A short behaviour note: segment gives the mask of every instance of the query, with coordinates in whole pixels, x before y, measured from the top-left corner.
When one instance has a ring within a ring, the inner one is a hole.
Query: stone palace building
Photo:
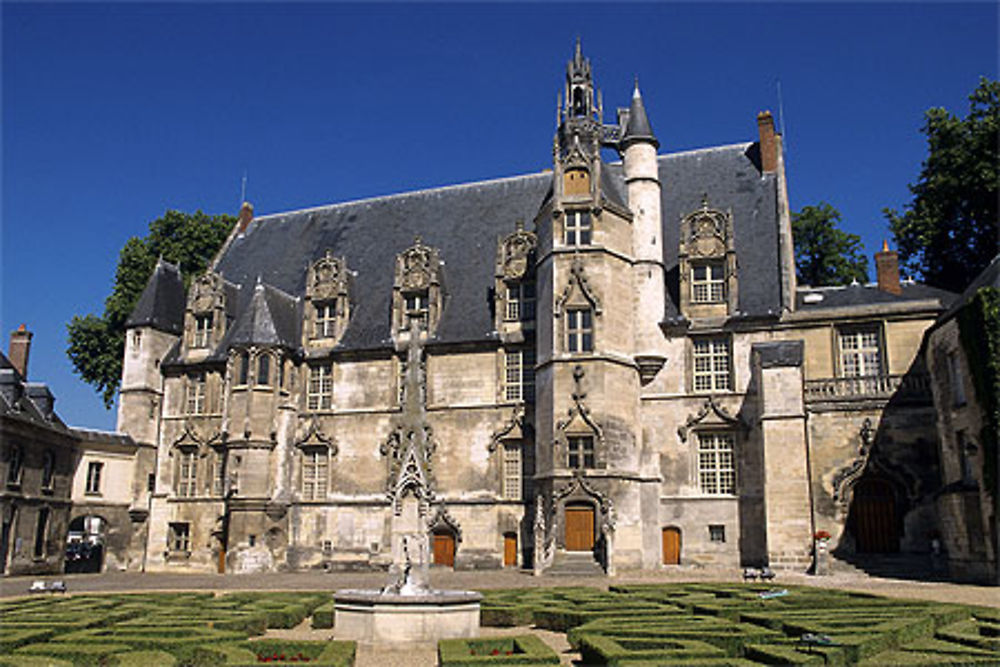
[[[566,70],[549,171],[255,217],[249,204],[210,268],[185,290],[178,268],[160,261],[128,323],[118,428],[149,456],[149,484],[140,484],[128,512],[136,538],[118,559],[149,571],[233,571],[380,568],[391,562],[401,534],[423,531],[434,563],[459,568],[527,567],[537,572],[575,572],[696,565],[808,568],[822,546],[845,558],[884,552],[927,553],[936,529],[935,490],[941,487],[934,405],[920,351],[923,335],[955,295],[900,279],[896,253],[886,248],[876,255],[877,283],[830,287],[797,286],[782,142],[769,112],[758,114],[755,141],[663,154],[638,90],[608,123],[590,64],[578,47]],[[617,150],[621,162],[602,161],[601,148]]]

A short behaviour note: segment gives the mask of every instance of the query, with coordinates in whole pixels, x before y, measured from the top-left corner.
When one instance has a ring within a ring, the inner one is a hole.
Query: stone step
[[[605,576],[604,570],[594,558],[593,554],[589,552],[576,552],[558,551],[555,556],[551,566],[545,573],[554,576]]]

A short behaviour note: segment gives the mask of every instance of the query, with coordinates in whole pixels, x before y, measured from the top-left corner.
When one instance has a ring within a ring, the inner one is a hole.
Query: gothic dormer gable
[[[562,292],[556,301],[554,313],[557,318],[569,307],[576,306],[588,307],[598,316],[602,314],[601,301],[589,283],[585,271],[583,262],[577,257],[571,266],[570,277]]]
[[[524,230],[522,220],[517,220],[515,231],[499,240],[497,247],[494,290],[496,297],[495,327],[503,338],[534,327],[535,315],[535,276],[534,269],[537,238],[535,234]]]
[[[303,344],[307,346],[331,346],[337,343],[346,329],[350,314],[350,273],[343,257],[333,257],[329,248],[323,256],[309,266],[306,279],[306,306],[303,311]]]
[[[680,286],[680,302],[682,314],[692,320],[725,318],[736,313],[738,301],[738,266],[734,243],[732,212],[719,210],[710,205],[708,196],[704,195],[700,207],[681,218],[678,250]]]
[[[219,273],[209,270],[195,279],[188,292],[184,326],[185,331],[184,344],[187,352],[196,354],[200,351],[206,353],[214,349],[223,338],[228,324],[227,317],[228,309],[235,305],[229,303],[229,298],[235,291],[235,286],[227,283]]]
[[[413,330],[424,331],[428,335],[433,336],[439,323],[442,307],[442,264],[438,249],[425,245],[418,236],[413,245],[399,254],[396,259],[394,282],[392,332],[399,343],[399,333]]]

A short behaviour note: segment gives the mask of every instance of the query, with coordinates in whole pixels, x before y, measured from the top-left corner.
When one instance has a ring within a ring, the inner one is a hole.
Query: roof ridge
[[[439,186],[395,193],[384,195],[376,195],[359,199],[350,200],[317,206],[278,212],[257,217],[254,222],[290,215],[334,209],[343,206],[362,204],[371,202],[405,198],[454,190],[458,190],[499,183],[516,181],[550,174],[551,170],[543,171],[504,177]]]

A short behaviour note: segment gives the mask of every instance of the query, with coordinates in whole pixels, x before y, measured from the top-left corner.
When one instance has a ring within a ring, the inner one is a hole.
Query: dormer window
[[[426,329],[428,316],[428,300],[426,291],[412,293],[406,294],[404,298],[405,302],[405,317],[404,328],[410,328],[410,322],[415,323],[419,329]]]
[[[209,347],[211,340],[213,329],[214,318],[212,313],[195,315],[195,326],[192,347],[199,348]]]
[[[568,246],[577,246],[590,245],[592,229],[591,214],[587,211],[567,211],[565,218],[564,231],[564,244]]]
[[[504,320],[509,322],[530,321],[535,320],[535,306],[536,300],[535,287],[533,283],[515,282],[506,285],[506,305],[504,313]]]
[[[332,338],[336,335],[335,330],[337,306],[336,301],[330,301],[321,303],[315,304],[314,334],[314,338],[320,339],[327,338]]]
[[[691,303],[718,303],[725,302],[726,294],[725,274],[724,263],[720,261],[714,261],[693,263],[691,269]]]

